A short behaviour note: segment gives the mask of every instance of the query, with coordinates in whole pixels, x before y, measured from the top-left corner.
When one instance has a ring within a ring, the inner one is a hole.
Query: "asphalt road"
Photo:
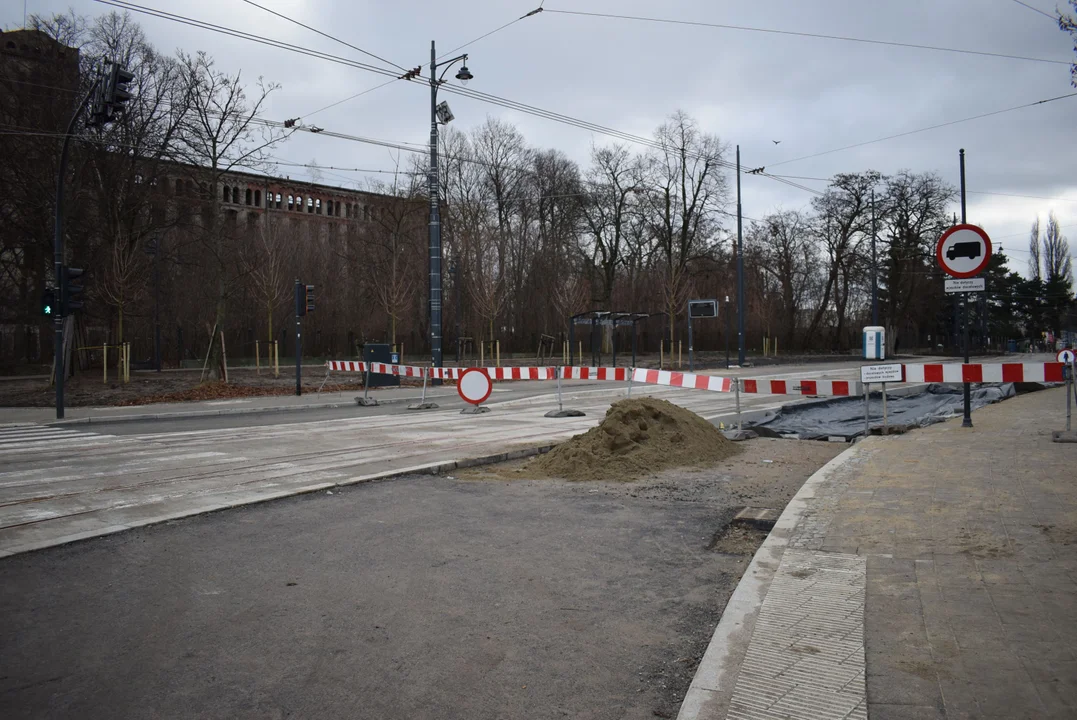
[[[606,485],[414,477],[356,486],[209,514],[0,560],[0,717],[15,718],[407,718],[672,718],[723,607],[755,545],[733,554],[715,551],[713,540],[741,504],[785,502],[811,471],[840,449],[814,442],[807,451],[790,441],[757,440],[743,467],[766,468],[767,481],[742,479],[736,467],[640,483]],[[784,450],[794,467],[778,473],[759,459]],[[804,464],[804,453],[820,455]]]

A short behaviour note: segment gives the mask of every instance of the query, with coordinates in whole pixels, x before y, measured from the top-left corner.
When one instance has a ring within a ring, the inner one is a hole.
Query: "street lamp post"
[[[435,44],[432,40],[431,45],[430,77],[429,81],[431,89],[430,117],[431,121],[430,138],[430,164],[428,176],[428,188],[430,205],[429,228],[429,313],[431,340],[432,363],[434,367],[443,367],[442,326],[441,229],[439,207],[438,119],[447,124],[453,117],[447,106],[437,107],[437,92],[449,68],[458,61],[464,61],[455,77],[464,84],[473,77],[466,65],[468,54],[463,54],[439,64],[437,60]],[[440,78],[437,73],[439,68],[443,68]]]

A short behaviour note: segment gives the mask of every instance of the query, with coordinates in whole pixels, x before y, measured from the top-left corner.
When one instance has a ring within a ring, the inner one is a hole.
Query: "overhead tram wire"
[[[954,125],[1040,105],[1077,96],[1077,92],[1075,92],[1036,101],[981,114],[900,133],[820,152],[770,164],[766,167],[775,167],[818,157],[911,135]]]
[[[948,53],[955,53],[1041,63],[1071,65],[1072,61],[1030,57],[993,52],[944,47],[921,44],[815,33],[695,21],[639,16],[567,10],[545,9],[544,12],[549,13],[600,18],[626,20],[674,25],[699,27],[790,36],[914,49]]]
[[[1020,0],[1013,0],[1013,2],[1050,19],[1057,24],[1058,21],[1058,17],[1051,14]]]
[[[320,51],[180,15],[143,6],[124,0],[94,0],[96,2],[199,28],[316,58],[397,79],[400,78],[393,72],[379,67]],[[446,84],[442,90],[490,104],[496,105],[535,116],[658,150],[669,150],[667,146],[651,139],[638,136],[577,118],[476,90]],[[356,139],[352,136],[321,130],[317,131],[327,136],[345,139]],[[715,164],[726,169],[733,169],[737,166],[730,161],[720,160]],[[369,141],[389,147],[397,147],[377,141]],[[702,159],[698,154],[691,154],[692,159]],[[314,130],[297,126],[297,128],[309,131]],[[800,187],[809,192],[816,192]]]
[[[297,25],[326,38],[345,45],[350,48],[367,56],[375,59],[392,66],[402,72],[407,72],[408,69],[348,42],[342,40],[276,11],[259,4],[251,0],[243,0],[241,1],[262,10],[286,21]]]
[[[539,7],[503,25],[461,45],[441,55],[437,60],[439,61],[465,48],[470,46],[483,39],[499,32],[527,18],[542,12],[542,2]]]

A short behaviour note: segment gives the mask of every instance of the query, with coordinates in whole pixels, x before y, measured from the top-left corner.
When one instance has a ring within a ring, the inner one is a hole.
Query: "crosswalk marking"
[[[82,432],[54,426],[25,425],[0,428],[0,451],[17,451],[39,449],[73,441],[77,444],[91,443],[116,437],[106,434]]]

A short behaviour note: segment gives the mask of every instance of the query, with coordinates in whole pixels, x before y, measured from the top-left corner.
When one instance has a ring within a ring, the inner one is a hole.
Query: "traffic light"
[[[312,312],[315,308],[314,292],[315,286],[313,285],[305,285],[306,303],[306,312]]]
[[[123,110],[123,106],[134,97],[128,86],[134,79],[134,74],[124,69],[119,64],[111,64],[104,78],[100,80],[93,100],[91,124],[97,126],[102,126],[113,120],[113,116]]]
[[[56,300],[56,294],[54,288],[46,288],[43,292],[42,296],[41,307],[42,315],[47,318],[51,318],[57,313]]]
[[[62,316],[66,316],[83,307],[82,295],[84,288],[79,279],[84,273],[83,269],[64,266],[62,276],[62,283],[60,303]]]

